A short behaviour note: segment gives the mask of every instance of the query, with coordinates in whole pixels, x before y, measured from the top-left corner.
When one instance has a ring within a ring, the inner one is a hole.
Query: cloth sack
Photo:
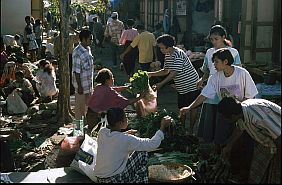
[[[9,94],[6,101],[7,101],[7,108],[8,114],[19,114],[24,113],[26,112],[28,108],[27,106],[22,99],[19,94],[20,93],[16,91],[16,89],[10,94]]]
[[[91,137],[97,137],[98,135],[99,130],[102,128],[106,127],[108,123],[106,116],[102,117],[101,116],[101,121],[93,128],[90,134]]]
[[[89,135],[85,134],[85,138],[84,141],[80,147],[80,148],[70,166],[71,167],[82,174],[83,174],[89,177],[92,181],[97,182],[97,179],[94,173],[94,168],[96,164],[97,148],[97,138],[91,137]]]

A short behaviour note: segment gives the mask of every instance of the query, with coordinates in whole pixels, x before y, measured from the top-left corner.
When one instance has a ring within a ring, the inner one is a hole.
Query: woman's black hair
[[[156,41],[157,41],[157,45],[158,44],[162,43],[164,46],[169,47],[173,47],[175,44],[175,40],[173,36],[166,34],[159,36]]]
[[[107,111],[107,120],[110,127],[113,126],[115,126],[115,124],[124,120],[126,116],[124,110],[121,108],[109,108]]]
[[[234,59],[229,49],[227,48],[221,48],[217,50],[216,50],[213,55],[212,57],[212,61],[214,61],[215,57],[216,57],[221,60],[223,61],[226,60],[228,61],[227,65],[230,65],[234,63]]]
[[[235,100],[234,98],[230,97],[225,97],[219,102],[218,107],[218,112],[222,114],[224,117],[228,117],[227,118],[232,116],[233,115],[237,115],[242,114],[242,108],[241,103]]]
[[[208,38],[212,35],[212,34],[221,36],[222,37],[224,36],[225,37],[224,44],[228,46],[232,47],[232,45],[231,41],[227,40],[227,32],[225,28],[221,25],[217,24],[217,25],[212,26],[209,33]]]
[[[108,80],[112,78],[112,73],[109,69],[105,68],[104,68],[100,70],[99,70],[96,77],[95,78],[95,82],[100,83],[103,85],[105,85],[107,79]]]

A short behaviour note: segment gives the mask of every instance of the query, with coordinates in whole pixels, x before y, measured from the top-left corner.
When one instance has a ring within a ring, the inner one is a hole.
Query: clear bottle
[[[73,129],[73,136],[84,136],[84,116],[81,116],[83,117],[79,120],[74,120]]]

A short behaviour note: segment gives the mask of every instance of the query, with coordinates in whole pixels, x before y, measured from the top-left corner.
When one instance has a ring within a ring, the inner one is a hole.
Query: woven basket
[[[174,180],[158,179],[153,178],[149,177],[149,182],[158,182],[162,183],[160,182],[169,183],[179,183],[187,181],[191,176],[195,174],[195,173],[189,166],[177,163],[163,163],[158,165],[164,165],[166,168],[171,169],[179,169],[177,168],[182,167],[184,172],[184,170],[188,170],[190,173],[183,177],[179,179]],[[150,174],[150,171],[149,172]]]

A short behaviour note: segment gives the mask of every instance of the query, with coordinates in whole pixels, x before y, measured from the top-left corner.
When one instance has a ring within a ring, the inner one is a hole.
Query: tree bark
[[[64,126],[62,125],[70,123],[74,120],[71,114],[70,99],[70,79],[69,64],[68,60],[69,54],[68,56],[69,40],[69,19],[71,12],[70,6],[71,2],[71,0],[62,0],[64,1],[59,1],[60,7],[60,38],[61,46],[59,66],[59,92],[57,112],[57,116],[58,124]]]

